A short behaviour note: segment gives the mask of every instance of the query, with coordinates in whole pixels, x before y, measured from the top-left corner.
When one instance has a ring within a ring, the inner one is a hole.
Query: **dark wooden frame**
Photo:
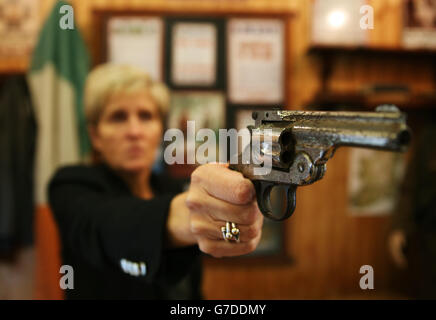
[[[226,65],[226,57],[221,53],[225,47],[225,32],[224,28],[225,24],[225,20],[220,18],[196,17],[170,17],[165,19],[165,42],[167,50],[165,57],[166,65],[170,67],[166,69],[166,75],[167,85],[172,89],[179,90],[220,90],[225,91],[225,76],[226,76],[224,68],[220,68],[219,65]],[[193,85],[182,85],[173,83],[171,74],[170,72],[172,68],[172,56],[173,50],[171,42],[172,27],[179,23],[186,23],[184,22],[193,23],[211,23],[216,29],[217,33],[216,44],[215,79],[214,83],[210,85],[203,85],[199,86]]]

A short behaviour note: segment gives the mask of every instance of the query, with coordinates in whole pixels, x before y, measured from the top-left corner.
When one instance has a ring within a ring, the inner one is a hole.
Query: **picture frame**
[[[21,73],[26,71],[30,63],[32,51],[37,43],[41,20],[39,7],[40,5],[40,0],[19,0],[9,1],[0,1],[0,72],[9,73]]]
[[[411,49],[436,49],[436,0],[417,1],[415,0],[405,0],[403,6],[403,18],[404,22],[403,24],[402,43],[404,47]]]
[[[166,80],[169,87],[173,89],[186,90],[225,90],[225,68],[221,67],[226,64],[224,50],[225,50],[224,31],[225,20],[220,18],[178,17],[168,17],[165,19],[166,25],[166,46],[167,50],[165,60],[168,67],[166,71]]]
[[[350,215],[358,217],[367,216],[385,216],[392,213],[398,200],[401,182],[405,174],[405,167],[406,163],[404,154],[383,151],[354,148],[349,151],[348,197],[348,210]]]
[[[196,135],[199,129],[204,128],[213,129],[218,140],[218,130],[226,127],[226,112],[225,95],[219,91],[174,91],[171,96],[170,113],[167,120],[167,129],[179,129],[183,133],[184,141],[178,143],[184,143],[183,150],[185,151],[183,164],[173,164],[167,167],[171,176],[180,179],[188,178],[192,172],[198,165],[197,160],[193,163],[188,158],[188,153],[191,152],[197,156],[197,148],[203,142],[196,140],[196,145],[188,145],[187,140],[190,129],[187,124],[188,121],[194,121],[195,126],[194,129]],[[218,161],[218,141],[216,141],[216,161]]]

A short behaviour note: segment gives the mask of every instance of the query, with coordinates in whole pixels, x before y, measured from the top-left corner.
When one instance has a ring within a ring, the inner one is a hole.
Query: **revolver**
[[[297,187],[311,184],[321,179],[326,171],[326,162],[333,156],[336,149],[341,146],[359,147],[401,152],[406,150],[411,139],[411,133],[406,123],[406,115],[393,105],[383,105],[376,108],[376,112],[317,111],[285,111],[281,110],[253,111],[252,116],[256,125],[248,127],[250,135],[250,143],[237,156],[235,161],[231,161],[229,168],[241,172],[243,176],[251,180],[255,187],[258,206],[264,216],[273,220],[279,221],[289,218],[295,210],[296,204],[296,191]],[[282,215],[273,214],[270,199],[271,190],[277,185],[282,185],[286,192],[286,208]],[[266,168],[265,163],[269,163],[269,168],[262,174],[257,173]],[[259,148],[252,148],[256,144]]]

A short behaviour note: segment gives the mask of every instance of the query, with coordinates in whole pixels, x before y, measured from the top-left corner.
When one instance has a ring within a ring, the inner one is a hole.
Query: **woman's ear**
[[[100,139],[98,132],[98,129],[96,125],[88,125],[88,131],[91,142],[92,145],[95,150],[98,151],[100,150],[100,144],[101,146]]]

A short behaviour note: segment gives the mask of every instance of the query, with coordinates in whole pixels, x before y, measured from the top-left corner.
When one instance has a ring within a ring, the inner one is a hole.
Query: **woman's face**
[[[156,156],[156,152],[161,142],[161,138],[163,133],[163,128],[158,107],[151,96],[146,91],[140,91],[133,93],[118,93],[111,96],[103,110],[97,125],[90,129],[90,133],[93,145],[105,162],[112,168],[116,170],[132,172],[140,172],[146,170],[151,170]]]

